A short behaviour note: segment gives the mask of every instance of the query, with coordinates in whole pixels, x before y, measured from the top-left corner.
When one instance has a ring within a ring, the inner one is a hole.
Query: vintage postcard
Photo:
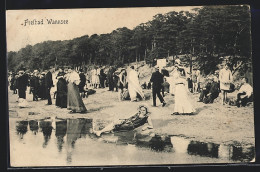
[[[223,164],[255,163],[255,145],[252,58],[251,25],[250,5],[229,5],[223,6],[141,7],[129,8],[56,9],[34,10],[6,10],[8,77],[9,127],[10,149],[10,167],[27,167],[78,166],[91,167],[95,166],[148,165]]]

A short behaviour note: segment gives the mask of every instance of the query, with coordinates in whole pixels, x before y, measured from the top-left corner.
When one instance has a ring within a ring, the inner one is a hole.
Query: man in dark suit
[[[108,71],[107,76],[107,77],[109,88],[108,92],[109,91],[114,91],[114,76],[113,78],[114,74],[113,76],[115,70],[114,69],[111,65]]]
[[[159,72],[159,68],[157,67],[156,66],[156,70],[152,75],[150,81],[151,83],[152,81],[152,86],[153,102],[153,106],[156,106],[156,95],[157,95],[160,101],[163,105],[162,104],[163,108],[166,104],[160,92],[162,88],[163,80],[163,75]]]
[[[38,97],[39,83],[39,79],[38,74],[39,74],[38,70],[34,70],[33,75],[30,79],[30,84],[31,90],[33,94],[33,101],[38,101]]]
[[[26,91],[28,84],[28,80],[29,80],[28,76],[25,72],[25,69],[21,69],[18,73],[17,84],[18,94],[19,98],[27,99],[26,98]]]
[[[213,103],[216,98],[218,97],[220,90],[219,86],[219,82],[217,81],[217,77],[212,77],[214,78],[210,78],[209,82],[207,84],[202,90],[200,94],[199,101],[197,102],[203,102],[207,104],[208,103]]]
[[[52,72],[51,74],[50,70],[46,73],[45,78],[45,83],[46,93],[46,97],[48,100],[48,101],[47,105],[51,105],[52,103],[50,92],[51,87],[53,87]]]

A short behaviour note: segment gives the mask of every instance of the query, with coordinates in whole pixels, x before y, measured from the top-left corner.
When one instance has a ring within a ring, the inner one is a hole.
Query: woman
[[[197,93],[198,91],[198,83],[197,79],[198,79],[197,73],[197,69],[194,69],[192,72],[192,78],[191,78],[193,86],[193,93]]]
[[[220,89],[222,93],[222,103],[224,106],[226,102],[227,104],[227,93],[230,89],[230,85],[233,79],[231,71],[229,68],[228,64],[226,63],[223,69],[221,69],[219,73]]]
[[[119,74],[118,83],[119,92],[118,93],[118,97],[119,101],[122,101],[123,97],[122,99],[122,96],[124,92],[127,88],[127,84],[126,80],[127,74],[125,69],[121,69],[121,73]]]
[[[81,113],[85,113],[87,110],[85,106],[81,97],[80,98],[79,90],[77,85],[80,83],[80,79],[79,75],[76,71],[72,71],[68,76],[68,87],[67,104],[67,109],[71,110],[70,113],[77,113],[75,112]]]
[[[185,88],[186,81],[182,75],[182,74],[181,70],[178,70],[178,76],[176,77],[175,84],[175,100],[174,111],[173,115],[176,114],[193,114],[195,111],[192,105],[189,100],[190,98],[188,96],[186,88],[187,90],[186,86]]]
[[[130,96],[132,102],[135,101],[137,101],[137,96],[141,97],[143,99],[145,98],[140,85],[138,77],[138,73],[134,70],[134,66],[131,66],[129,70],[129,72],[127,72],[128,76],[127,74],[128,88]]]
[[[57,76],[58,81],[57,84],[57,89],[56,102],[56,106],[63,108],[67,108],[67,83],[65,79],[64,78],[65,73],[63,72],[59,72]]]
[[[149,116],[150,112],[149,114],[147,107],[142,105],[140,107],[139,105],[138,111],[135,115],[127,119],[120,119],[111,123],[103,129],[99,131],[92,130],[98,136],[105,132],[118,131],[127,131],[132,130],[143,125],[147,123],[148,125],[142,128],[142,130],[151,129],[153,128],[153,125],[150,117]]]

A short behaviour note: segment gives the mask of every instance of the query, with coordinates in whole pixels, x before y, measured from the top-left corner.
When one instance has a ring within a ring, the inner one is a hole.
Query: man
[[[209,82],[207,84],[203,89],[202,87],[202,90],[200,94],[199,101],[197,102],[202,102],[202,101],[207,104],[208,103],[213,103],[214,101],[218,96],[220,91],[219,88],[219,84],[217,80],[219,80],[215,77],[211,78],[210,78]]]
[[[19,71],[17,79],[17,86],[19,99],[18,100],[18,106],[21,108],[29,107],[29,105],[27,101],[26,100],[26,90],[28,85],[29,79],[28,75],[25,73],[25,69],[23,69]]]
[[[253,86],[253,77],[252,64],[247,64],[247,68],[244,78],[245,76],[248,80],[248,84],[252,86]]]
[[[100,71],[100,77],[99,75],[100,80],[100,84],[101,88],[105,88],[105,86],[106,74],[104,73],[104,69],[101,68]]]
[[[118,92],[118,85],[119,77],[114,71],[113,76],[113,78],[115,90],[115,92]]]
[[[79,72],[80,82],[78,86],[80,94],[82,98],[85,97],[85,92],[84,88],[86,84],[86,78],[85,74],[84,74],[82,69],[80,69]]]
[[[18,72],[17,85],[19,99],[20,98],[26,99],[26,91],[28,84],[28,76],[29,75],[25,74],[25,70],[23,69]]]
[[[107,75],[107,77],[109,88],[108,92],[109,91],[114,91],[114,82],[113,78],[114,68],[111,66],[110,65]]]
[[[153,102],[153,106],[156,106],[156,95],[157,95],[161,103],[163,103],[162,107],[163,105],[163,108],[166,104],[160,92],[162,88],[163,80],[163,76],[159,71],[159,67],[156,67],[155,70],[156,70],[152,75],[150,81],[151,83],[152,81],[152,88]]]
[[[46,97],[48,100],[47,106],[48,105],[52,105],[52,102],[50,92],[51,87],[53,87],[53,84],[52,75],[50,71],[50,70],[46,73],[45,78],[45,85],[46,93]]]
[[[248,83],[248,79],[244,77],[242,80],[242,85],[239,90],[237,96],[237,107],[243,106],[247,106],[246,105],[250,100],[251,102],[252,97],[253,89],[251,85],[249,84]]]
[[[33,101],[38,101],[38,97],[39,83],[39,78],[38,76],[39,72],[38,70],[34,70],[33,75],[30,80],[31,92],[32,90],[33,96]]]

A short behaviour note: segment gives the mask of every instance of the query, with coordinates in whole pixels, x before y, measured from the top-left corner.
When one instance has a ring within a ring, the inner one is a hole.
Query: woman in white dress
[[[170,87],[170,91],[171,95],[174,95],[175,93],[175,82],[178,76],[179,75],[177,69],[178,71],[178,67],[179,66],[175,65],[174,69],[171,73],[170,75],[171,75],[169,78]]]
[[[133,66],[132,65],[127,73],[127,76],[128,88],[131,100],[132,101],[137,101],[137,96],[142,97],[140,98],[144,99],[144,95],[140,84],[139,81],[138,77],[138,73],[135,71]]]
[[[95,88],[96,88],[96,78],[97,72],[95,68],[91,70],[91,77],[92,81],[91,79],[92,87]]]
[[[190,98],[188,96],[187,91],[188,93],[186,84],[187,82],[184,76],[182,76],[182,73],[179,69],[178,71],[178,76],[176,77],[175,84],[175,98],[174,111],[173,115],[182,114],[192,114],[196,111],[195,110],[189,100]]]
[[[87,110],[84,104],[79,92],[78,85],[80,83],[80,79],[79,74],[75,71],[73,71],[69,74],[68,79],[68,85],[67,102],[67,109],[72,111],[69,112],[72,113],[85,113]]]
[[[224,105],[227,101],[227,93],[230,89],[230,85],[233,79],[231,71],[229,68],[228,64],[225,64],[224,68],[220,70],[219,74],[220,88],[220,89],[222,93],[222,104]]]

